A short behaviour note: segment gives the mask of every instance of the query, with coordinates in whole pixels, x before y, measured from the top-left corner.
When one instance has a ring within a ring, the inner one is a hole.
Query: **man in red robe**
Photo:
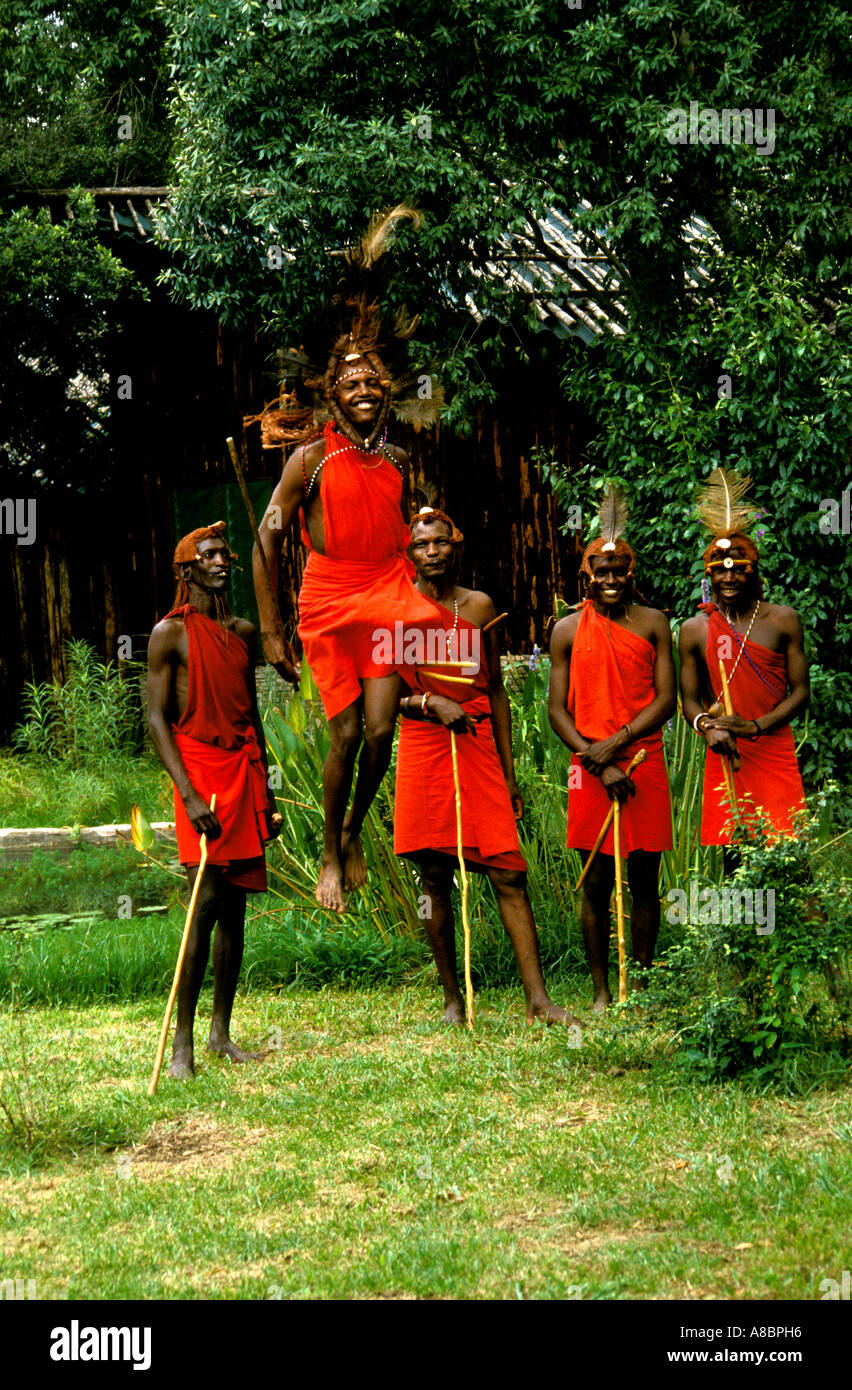
[[[569,779],[567,845],[579,850],[585,864],[614,797],[622,804],[620,853],[627,859],[631,904],[632,955],[643,971],[651,966],[661,919],[658,883],[661,852],[672,847],[671,804],[660,729],[675,709],[675,682],[669,623],[663,612],[633,602],[634,553],[622,538],[609,542],[596,540],[586,548],[581,565],[588,591],[580,610],[556,623],[550,641],[551,671],[548,712],[553,729],[573,753]],[[611,826],[584,882],[580,922],[594,989],[593,1010],[599,1013],[612,1003],[609,981],[610,900],[615,872],[613,833]],[[628,778],[626,770],[635,754],[644,747],[647,757]]]
[[[509,703],[502,681],[496,631],[481,632],[497,615],[488,595],[456,585],[457,548],[463,538],[447,515],[426,508],[412,520],[410,553],[417,572],[417,589],[440,606],[443,616],[438,654],[426,653],[428,670],[413,672],[414,693],[401,699],[402,722],[397,757],[394,827],[394,852],[412,859],[418,866],[429,908],[424,924],[444,991],[445,1021],[459,1025],[465,1021],[464,1001],[458,984],[451,888],[458,865],[455,790],[449,730],[456,732],[464,860],[469,869],[487,874],[495,890],[501,919],[515,951],[525,995],[527,1024],[539,1020],[578,1026],[578,1021],[549,999],[542,976],[535,923],[526,889],[526,863],[521,852],[516,823],[523,815],[523,803],[514,774]],[[460,683],[473,672],[471,686]],[[468,665],[454,664],[460,654]]]
[[[757,547],[747,535],[733,532],[715,537],[704,556],[714,601],[703,605],[700,614],[684,622],[680,631],[680,676],[683,714],[706,742],[701,843],[729,846],[740,828],[755,824],[762,815],[779,836],[793,833],[795,815],[806,806],[790,723],[809,703],[809,678],[801,622],[794,609],[763,600]],[[721,689],[720,659],[725,669],[734,715],[725,715]],[[732,808],[720,759],[729,759],[736,804]]]
[[[363,821],[389,764],[401,688],[399,673],[404,664],[386,659],[375,633],[392,632],[399,621],[409,630],[440,621],[434,605],[416,590],[407,550],[409,534],[403,511],[403,480],[407,475],[408,455],[383,441],[367,448],[378,417],[388,409],[390,385],[373,354],[354,352],[334,357],[338,365],[330,385],[336,413],[321,437],[296,449],[289,457],[259,529],[270,585],[255,547],[254,576],[266,657],[285,678],[296,679],[292,655],[280,634],[275,600],[282,540],[301,507],[303,540],[310,551],[299,596],[299,635],[329,723],[330,745],[323,772],[324,810],[324,847],[316,891],[317,902],[338,913],[346,907],[345,892],[366,882],[366,866],[359,836]],[[358,773],[351,807],[347,810],[359,746]]]
[[[177,848],[192,890],[200,863],[200,835],[207,834],[208,854],[179,983],[177,1020],[170,1076],[189,1077],[194,1071],[193,1022],[214,929],[214,997],[208,1051],[236,1062],[259,1059],[263,1054],[243,1052],[230,1039],[230,1021],[243,952],[246,893],[266,890],[264,842],[279,832],[281,820],[267,784],[266,750],[255,693],[256,632],[252,623],[232,615],[226,601],[232,557],[220,523],[192,532],[178,543],[173,561],[179,582],[174,608],[152,631],[148,652],[148,724],[154,745],[174,784]],[[216,793],[215,815],[208,804]]]

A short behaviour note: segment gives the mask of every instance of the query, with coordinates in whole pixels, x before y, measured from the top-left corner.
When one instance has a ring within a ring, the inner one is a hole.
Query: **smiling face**
[[[630,573],[630,561],[624,556],[610,556],[603,555],[590,557],[592,576],[588,583],[588,593],[599,611],[611,614],[625,607],[631,601],[632,583]]]
[[[759,574],[743,546],[734,541],[727,549],[714,550],[708,564],[710,581],[714,599],[718,606],[743,611],[752,606],[759,593]]]
[[[384,399],[384,390],[381,380],[375,370],[363,359],[354,362],[341,364],[341,371],[335,383],[334,390],[340,409],[344,415],[356,429],[365,434],[377,418]]]
[[[416,520],[411,523],[411,538],[409,553],[417,571],[418,576],[432,583],[439,584],[449,581],[454,570],[456,546],[450,537],[450,532],[445,522],[438,520],[427,521]]]
[[[210,538],[199,540],[196,549],[196,559],[192,562],[182,566],[183,577],[207,592],[215,594],[224,594],[228,591],[232,560],[232,554],[224,537]]]

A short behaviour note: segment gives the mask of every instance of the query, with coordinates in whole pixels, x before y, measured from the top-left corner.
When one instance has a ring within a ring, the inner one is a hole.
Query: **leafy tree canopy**
[[[633,499],[632,533],[642,550],[643,586],[685,615],[699,596],[699,529],[692,506],[694,483],[719,462],[749,471],[762,506],[765,560],[774,592],[802,609],[817,667],[815,718],[807,728],[811,771],[832,767],[852,750],[852,635],[848,618],[848,535],[821,532],[819,504],[848,486],[852,405],[850,330],[850,81],[848,5],[830,0],[770,0],[763,4],[688,4],[676,0],[425,0],[415,6],[382,0],[199,0],[168,11],[175,79],[178,189],[171,232],[176,292],[234,322],[254,321],[293,342],[335,280],[334,252],[360,233],[371,210],[405,200],[420,206],[427,220],[419,235],[403,229],[395,294],[422,309],[421,341],[450,389],[449,421],[463,430],[475,402],[491,395],[495,353],[536,349],[528,330],[545,320],[563,336],[565,390],[590,411],[598,432],[582,468],[553,484],[588,516],[605,475],[620,477]],[[548,216],[554,209],[572,225],[578,248],[603,272],[595,293],[612,326],[590,347],[568,336],[542,303],[575,304],[590,287],[565,255],[548,247]],[[724,137],[725,111],[754,120],[738,143]]]
[[[0,190],[146,184],[160,185],[168,180],[171,133],[168,120],[168,80],[164,56],[165,24],[155,0],[130,0],[116,5],[97,0],[76,0],[58,5],[57,0],[5,0],[0,17]]]
[[[92,199],[71,195],[65,221],[55,223],[35,194],[44,189],[161,183],[168,177],[170,141],[164,19],[153,0],[126,0],[121,5],[85,0],[59,5],[53,0],[6,0],[0,15],[0,298],[3,307],[0,358],[3,398],[0,408],[0,466],[10,485],[30,492],[35,485],[86,488],[111,476],[109,381],[110,354],[120,332],[121,310],[135,278],[122,263],[110,228],[97,220]]]

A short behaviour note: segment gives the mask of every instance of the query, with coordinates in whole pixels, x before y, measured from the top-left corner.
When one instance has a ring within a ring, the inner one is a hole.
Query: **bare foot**
[[[539,1020],[549,1025],[561,1024],[571,1028],[576,1027],[582,1030],[583,1026],[579,1019],[551,1001],[546,998],[538,1004],[531,1004],[528,1009],[526,1019],[528,1026]]]
[[[330,910],[341,913],[345,911],[346,903],[343,886],[343,877],[341,865],[338,860],[328,860],[324,858],[322,862],[315,893],[317,903]]]
[[[214,1056],[225,1057],[236,1063],[244,1063],[248,1061],[262,1061],[266,1055],[266,1052],[247,1052],[237,1048],[229,1038],[218,1040],[211,1035],[207,1045],[207,1052]]]
[[[603,1014],[612,1005],[612,997],[609,989],[599,991],[595,994],[591,1009],[592,1013],[597,1014]]]
[[[449,1024],[458,1025],[465,1023],[465,1012],[464,1003],[460,996],[447,1002],[443,1016],[443,1021]]]
[[[366,861],[361,841],[360,836],[349,837],[345,824],[342,835],[343,873],[343,888],[348,891],[362,887],[366,884],[368,875]]]
[[[179,1079],[186,1079],[194,1076],[194,1054],[192,1042],[179,1044],[176,1039],[173,1050],[168,1076]]]

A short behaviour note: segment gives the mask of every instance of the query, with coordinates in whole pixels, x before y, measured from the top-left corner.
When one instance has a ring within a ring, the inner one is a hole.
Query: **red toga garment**
[[[302,539],[310,551],[299,596],[299,637],[329,720],[359,698],[363,678],[387,676],[395,671],[411,676],[411,666],[389,660],[381,651],[381,637],[386,631],[392,640],[396,623],[402,623],[407,631],[439,622],[435,605],[419,593],[412,581],[414,569],[406,553],[410,537],[400,509],[402,482],[398,470],[385,457],[371,463],[328,423],[325,428],[325,458],[320,476],[326,555],[311,551],[309,537],[303,525]]]
[[[762,736],[755,742],[740,738],[736,741],[742,769],[732,775],[742,820],[749,821],[762,811],[778,834],[792,835],[794,814],[805,807],[804,792],[795,752],[793,732],[789,724]],[[740,658],[743,637],[724,619],[715,604],[701,605],[709,617],[705,657],[713,694],[720,692],[719,651],[734,650],[732,659],[723,658],[734,712],[745,719],[759,719],[774,709],[787,694],[786,655],[771,650],[750,638]],[[702,813],[701,840],[703,844],[729,844],[733,837],[733,823],[725,790],[721,756],[706,751]]]
[[[397,757],[394,826],[394,848],[397,855],[411,855],[426,849],[457,858],[457,829],[454,780],[449,730],[433,722],[401,718]],[[456,736],[464,859],[473,865],[523,871],[527,867],[521,851],[515,819],[489,717],[477,724],[475,738],[471,732]],[[480,667],[470,687],[414,672],[410,678],[416,690],[444,695],[460,704],[471,716],[490,715],[489,677],[478,628],[459,617],[459,633],[469,633],[467,650],[479,657]],[[473,675],[471,669],[445,668],[452,675]],[[443,630],[450,634],[453,623],[444,621]],[[467,659],[462,638],[460,659]]]
[[[655,648],[650,641],[597,613],[590,598],[586,600],[572,646],[567,708],[579,733],[591,743],[605,739],[624,727],[655,699]],[[647,759],[630,774],[637,792],[621,806],[620,843],[622,858],[635,850],[658,852],[672,848],[671,806],[661,729],[621,748],[614,762],[624,771],[641,747],[646,750]],[[591,850],[611,805],[602,781],[584,769],[576,752],[572,759],[569,777],[567,847]],[[614,854],[612,825],[601,846],[602,853]]]
[[[268,803],[265,770],[251,714],[250,694],[247,686],[249,654],[245,642],[234,632],[225,633],[221,627],[189,604],[167,615],[184,620],[189,646],[187,706],[172,729],[181,757],[194,789],[208,802],[216,792],[215,814],[223,828],[219,837],[208,839],[208,864],[229,867],[226,879],[250,891],[264,891],[267,885],[263,843],[268,834],[266,815]],[[182,801],[175,788],[174,805],[179,858],[183,865],[200,863],[200,838],[191,826]]]

